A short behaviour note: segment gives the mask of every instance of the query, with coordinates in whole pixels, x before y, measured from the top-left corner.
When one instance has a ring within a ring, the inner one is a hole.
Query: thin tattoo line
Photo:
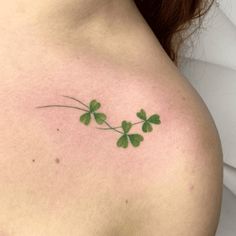
[[[82,108],[81,108],[74,106],[60,105],[49,105],[45,106],[39,106],[35,108],[42,108],[57,107],[70,108],[80,110],[82,111],[89,112],[89,111]]]
[[[88,106],[81,101],[73,97],[64,95],[60,95],[66,98],[68,98],[78,102],[83,105],[87,108],[89,108],[89,106]]]
[[[113,127],[106,121],[103,122],[110,128],[102,128],[105,129],[113,130],[121,134],[123,134],[125,133],[118,130],[114,127]],[[96,128],[99,129],[103,129],[101,128]]]
[[[49,105],[45,106],[40,106],[35,108],[44,108],[57,107],[61,107],[66,108],[64,107],[68,108],[77,109],[82,111],[89,112],[89,111],[82,108],[75,107],[75,106],[59,105]],[[110,128],[105,128],[103,129],[108,129],[113,130],[121,134],[125,134],[124,133],[111,126],[108,122],[104,121],[104,123]]]

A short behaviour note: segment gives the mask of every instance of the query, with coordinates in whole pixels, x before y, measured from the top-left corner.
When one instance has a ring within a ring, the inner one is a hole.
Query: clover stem
[[[116,126],[118,127],[103,128],[99,128],[99,126],[97,129],[105,130],[116,129],[123,128],[120,126]],[[132,123],[132,126],[134,126],[138,124],[144,123],[146,121],[140,121],[138,122]]]
[[[115,132],[117,132],[121,134],[124,134],[124,132],[122,132],[111,126],[108,122],[104,121],[104,122],[109,128],[106,129],[117,131]],[[100,129],[102,128],[98,128],[96,129]]]
[[[70,96],[62,95],[63,97],[68,98],[70,99],[78,102],[87,108],[89,108],[89,106],[88,106],[81,101],[75,98]]]
[[[145,120],[141,121],[140,121],[132,124],[132,126],[139,124],[141,124],[145,122]]]
[[[57,107],[70,108],[75,109],[86,112],[90,112],[89,111],[82,108],[81,108],[74,106],[60,105],[49,105],[45,106],[40,106],[35,108],[44,108]]]

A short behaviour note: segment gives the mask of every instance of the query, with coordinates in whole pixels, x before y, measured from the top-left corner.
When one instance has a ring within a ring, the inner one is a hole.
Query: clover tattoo
[[[161,124],[160,117],[158,114],[154,114],[148,117],[144,109],[142,109],[135,114],[139,119],[139,121],[134,123],[124,120],[122,121],[120,126],[114,127],[107,122],[107,117],[104,113],[97,111],[101,108],[101,104],[95,99],[90,101],[89,105],[87,105],[81,101],[73,97],[62,95],[64,97],[75,101],[84,107],[71,106],[67,105],[53,105],[39,106],[35,108],[45,108],[56,107],[76,109],[76,110],[83,111],[83,113],[80,117],[80,122],[87,126],[90,124],[93,118],[98,125],[104,125],[107,127],[97,127],[97,129],[104,130],[111,130],[116,132],[121,135],[116,143],[117,147],[127,148],[130,142],[133,147],[138,147],[144,139],[142,135],[137,133],[130,133],[133,126],[138,125],[142,125],[142,131],[145,133],[152,132],[153,128],[153,125],[157,125]]]

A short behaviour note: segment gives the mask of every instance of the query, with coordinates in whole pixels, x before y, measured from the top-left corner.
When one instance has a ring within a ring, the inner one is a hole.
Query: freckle
[[[60,163],[60,159],[58,158],[56,158],[55,161],[58,165]]]
[[[182,100],[186,100],[186,98],[184,97],[182,97]]]
[[[58,129],[57,127],[57,131],[60,131],[59,127]]]
[[[32,159],[33,164],[35,161],[35,159]]]
[[[191,185],[190,187],[190,191],[193,191],[194,189],[194,185]]]
[[[126,200],[125,203],[128,204],[128,200]]]

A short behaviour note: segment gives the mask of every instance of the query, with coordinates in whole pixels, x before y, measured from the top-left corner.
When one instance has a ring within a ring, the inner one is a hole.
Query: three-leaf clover
[[[139,124],[142,124],[142,131],[146,133],[153,130],[152,124],[161,124],[160,115],[154,114],[147,118],[146,112],[142,109],[136,113],[137,117],[141,119],[141,121],[133,123],[123,120],[120,127],[112,127],[106,120],[108,119],[104,113],[98,112],[98,109],[102,106],[98,101],[94,99],[87,105],[81,101],[75,98],[68,96],[62,96],[74,100],[84,106],[82,107],[71,106],[63,105],[54,105],[40,106],[36,108],[58,107],[71,108],[79,110],[85,112],[80,116],[80,120],[83,124],[87,125],[91,124],[90,123],[93,116],[96,122],[96,123],[100,125],[104,124],[109,128],[97,128],[99,129],[116,131],[122,135],[116,143],[118,147],[127,148],[130,142],[134,147],[138,147],[143,140],[144,140],[143,136],[137,133],[129,133],[132,127]],[[122,129],[123,131],[119,130]]]
[[[88,111],[80,116],[80,121],[86,125],[89,125],[90,121],[91,121],[92,115],[94,116],[96,123],[100,125],[104,123],[105,122],[107,118],[105,114],[103,113],[97,112],[97,111],[101,106],[101,104],[95,100],[92,100],[89,105],[89,111]]]
[[[147,117],[146,113],[143,108],[142,110],[141,108],[140,112],[137,112],[137,117],[138,117],[145,122],[143,123],[142,128],[143,132],[148,133],[146,132],[151,132],[153,130],[152,125],[153,124],[159,124],[161,123],[160,118],[160,116],[156,114],[154,114],[148,118]]]
[[[131,128],[132,128],[132,122],[122,121],[121,127],[122,127],[124,133],[123,134],[118,140],[117,142],[117,146],[120,147],[127,148],[128,146],[129,140],[134,147],[138,147],[140,144],[144,139],[140,134],[128,134]]]

